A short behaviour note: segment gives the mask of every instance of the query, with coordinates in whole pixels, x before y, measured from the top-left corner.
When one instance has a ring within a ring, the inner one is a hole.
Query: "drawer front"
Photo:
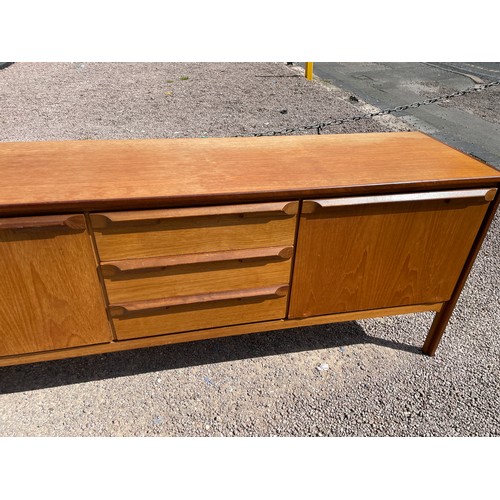
[[[227,290],[268,287],[278,283],[288,283],[289,279],[292,247],[288,247],[285,257],[268,257],[245,260],[234,260],[173,265],[159,268],[141,269],[135,269],[124,271],[117,271],[114,266],[106,265],[102,266],[104,278],[110,304],[114,304],[125,301],[134,301],[199,294],[205,294]]]
[[[117,339],[122,340],[166,334],[226,326],[284,318],[286,311],[288,286],[283,286],[235,293],[235,296],[240,294],[242,298],[234,298],[224,299],[232,293],[213,294],[204,297],[198,296],[184,297],[185,301],[191,303],[172,305],[159,308],[160,304],[144,303],[145,309],[140,309],[141,305],[137,303],[127,306],[129,310],[122,308],[112,308],[113,321]]]
[[[90,215],[117,340],[284,318],[286,313],[288,285],[290,275],[298,207],[298,201],[227,206],[161,210],[101,213]]]
[[[91,220],[101,261],[179,255],[289,245],[293,245],[298,206],[298,202],[285,202],[244,205],[130,212],[111,212],[91,215]]]

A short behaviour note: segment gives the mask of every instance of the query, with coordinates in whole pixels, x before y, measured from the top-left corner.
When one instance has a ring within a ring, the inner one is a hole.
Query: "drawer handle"
[[[224,291],[205,294],[181,296],[133,302],[113,304],[110,305],[111,317],[120,317],[128,313],[153,310],[158,309],[163,309],[175,306],[184,305],[206,303],[235,299],[284,297],[288,293],[289,285],[284,284],[280,285],[262,288]]]
[[[474,189],[450,191],[444,191],[420,193],[414,193],[396,194],[373,196],[334,198],[330,199],[305,200],[303,203],[302,213],[312,213],[320,209],[345,206],[373,204],[415,201],[423,201],[453,199],[477,198],[489,202],[493,200],[497,191],[496,187],[487,189]]]
[[[278,247],[273,247],[228,251],[222,251],[157,257],[129,259],[114,261],[108,261],[101,263],[101,267],[104,277],[111,277],[120,272],[156,269],[184,265],[203,263],[209,263],[242,260],[254,260],[278,258],[281,259],[290,259],[293,253],[293,246],[280,246]]]
[[[91,220],[94,228],[103,228],[111,223],[166,219],[215,215],[251,215],[255,216],[260,214],[265,215],[271,213],[283,213],[287,215],[295,215],[298,211],[298,201],[287,202],[252,204],[207,207],[202,207],[156,210],[136,211],[111,212],[91,214]]]
[[[76,230],[83,230],[86,228],[85,217],[79,214],[77,215],[53,215],[33,217],[25,217],[0,219],[0,229],[32,229],[55,228],[66,228]]]

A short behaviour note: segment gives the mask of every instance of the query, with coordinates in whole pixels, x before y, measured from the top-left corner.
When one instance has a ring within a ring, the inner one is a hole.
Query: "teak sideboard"
[[[418,131],[317,136],[0,143],[0,366],[78,356],[247,333],[433,310],[436,315],[422,350],[433,356],[499,203],[500,174],[495,169]]]

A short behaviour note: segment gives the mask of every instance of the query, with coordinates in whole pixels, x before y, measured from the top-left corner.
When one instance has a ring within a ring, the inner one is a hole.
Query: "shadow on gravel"
[[[143,373],[216,363],[288,353],[323,349],[358,344],[372,344],[408,352],[414,354],[422,355],[421,350],[415,346],[368,336],[357,322],[335,324],[259,333],[214,339],[98,355],[0,368],[0,394],[13,393],[139,374]]]

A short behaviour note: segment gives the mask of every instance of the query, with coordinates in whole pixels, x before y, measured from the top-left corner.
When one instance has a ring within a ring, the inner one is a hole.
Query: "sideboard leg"
[[[434,356],[434,355],[442,337],[452,313],[454,309],[454,304],[446,303],[443,307],[440,312],[436,313],[434,320],[429,331],[422,349],[423,353],[430,356]]]

